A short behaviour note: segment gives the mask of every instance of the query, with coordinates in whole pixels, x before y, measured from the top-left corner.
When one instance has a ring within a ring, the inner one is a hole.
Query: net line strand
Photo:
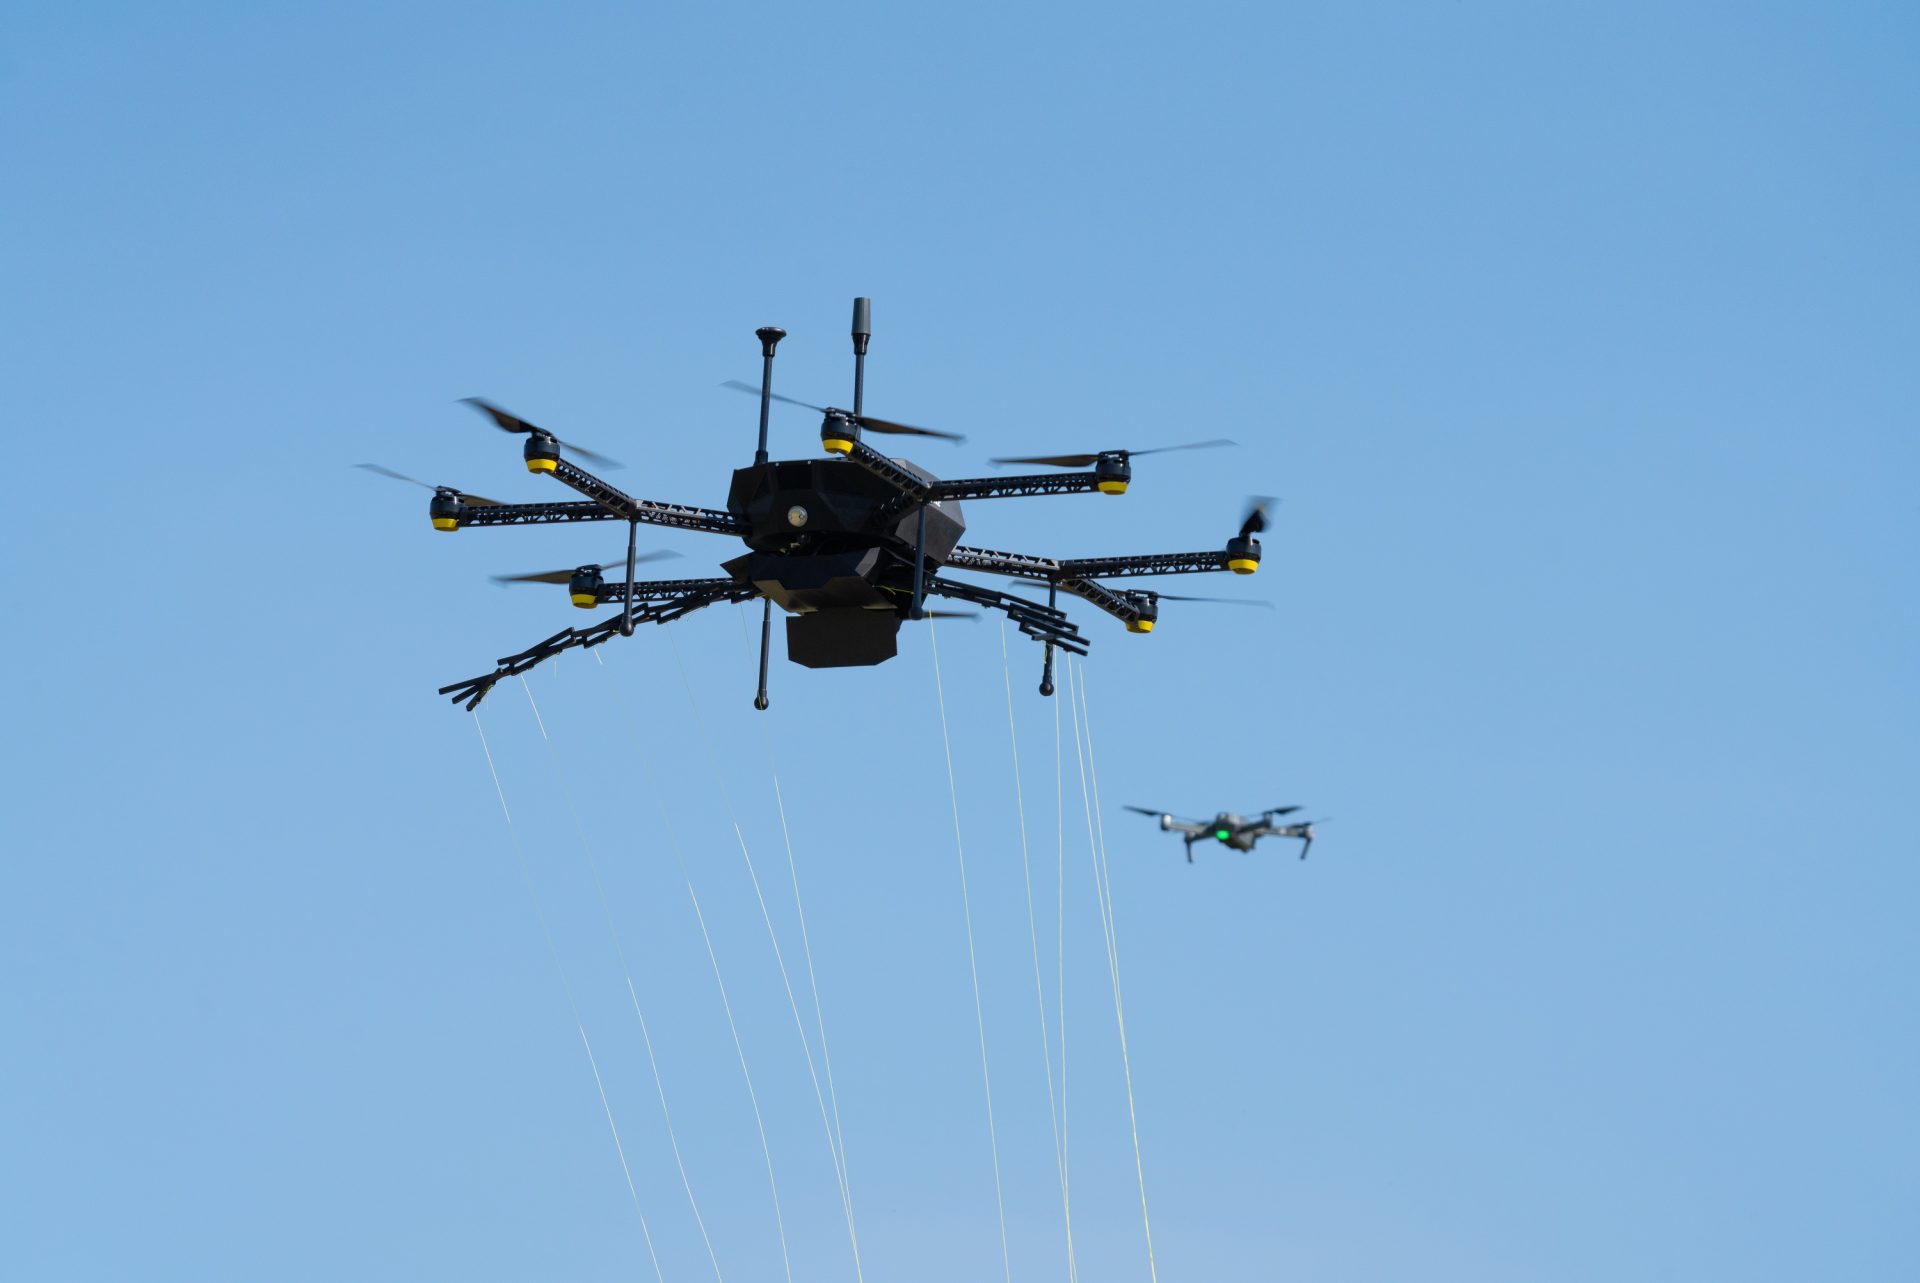
[[[1157,1283],[1157,1264],[1153,1246],[1123,1004],[1109,866],[1105,856],[1103,823],[1099,818],[1099,799],[1083,665],[1069,663],[1069,672],[1077,677],[1078,694],[1075,730],[1077,751],[1080,743],[1081,722],[1085,723],[1086,737],[1083,782],[1084,795],[1087,775],[1093,778],[1093,790],[1088,804],[1090,847],[1093,853],[1096,892],[1100,902],[1122,1063],[1150,1279]]]
[[[634,720],[616,681],[605,670],[604,662],[595,650],[594,655],[608,687],[622,713],[621,721],[633,739],[641,776],[660,816],[677,866],[687,890],[703,940],[736,1053],[763,1152],[784,1270],[788,1283],[792,1283],[792,1269],[775,1171],[763,1118],[742,1042],[739,1036],[721,969],[681,847],[677,832],[634,728]]]
[[[1060,1087],[1061,1170],[1063,1185],[1063,1198],[1070,1200],[1071,1169],[1069,1140],[1066,1006],[1067,994],[1064,983],[1065,933],[1065,847],[1063,745],[1060,723],[1060,699],[1053,699],[1054,758],[1056,793],[1056,1004],[1057,1008]],[[1069,1283],[1077,1283],[1077,1257],[1069,1253]]]
[[[1074,1252],[1070,1208],[1062,1149],[1047,1010],[1039,950],[1021,766],[1005,626],[1004,620],[999,628],[1016,800],[1019,821],[1023,876],[1030,944],[1053,1144],[1062,1197],[1069,1280],[1074,1277]]]
[[[718,1283],[723,1283],[720,1264],[684,1163],[655,1052],[624,947],[599,870],[598,861],[581,819],[567,778],[524,673],[519,676],[547,750],[549,762],[579,840],[595,892],[629,995],[648,1059],[672,1155],[692,1213]]]
[[[658,1281],[664,1283],[664,1275],[599,1069],[565,970],[554,941],[529,863],[512,820],[496,765],[476,709],[472,716],[503,812],[513,850],[544,942],[557,973],[584,1050],[649,1256]]]
[[[825,1025],[823,1007],[811,946],[782,788],[771,735],[764,720],[759,720],[760,737],[767,760],[780,822],[811,996],[831,1112],[836,1165],[849,1223],[857,1280],[862,1278],[862,1268],[854,1226],[844,1133]],[[751,644],[744,612],[735,612],[744,642]]]
[[[758,904],[801,1045],[829,1150],[830,1162],[839,1191],[858,1283],[864,1283],[857,1236],[844,1163],[791,977],[754,863],[722,772],[704,728],[704,721],[670,623],[665,627],[700,741],[717,784]]]
[[[968,956],[979,1042],[1004,1272],[1007,1283],[1011,1283],[1010,1250],[1006,1222],[991,1086],[987,1042],[982,1003],[956,784],[937,643],[937,630],[931,617],[927,619],[933,664],[962,894]]]

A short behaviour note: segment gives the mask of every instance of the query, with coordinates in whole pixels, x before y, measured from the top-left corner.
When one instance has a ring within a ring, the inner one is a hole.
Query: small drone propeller
[[[564,569],[515,575],[490,575],[492,582],[502,585],[517,583],[567,584],[577,570],[589,567],[576,567]],[[659,550],[635,556],[635,564],[678,558],[681,554],[672,550]],[[601,564],[591,568],[603,573],[615,570],[624,570],[627,560],[623,557],[616,561]]]
[[[1249,499],[1249,505],[1239,532],[1239,537],[1243,539],[1262,532],[1267,528],[1269,509],[1279,501],[1270,496],[1254,496]]]
[[[903,424],[866,415],[855,416],[844,411],[864,429],[887,435],[915,435],[951,441],[957,443],[965,441],[965,437],[959,434]],[[829,409],[778,394],[768,393],[770,399],[825,414]],[[721,386],[759,397],[763,390],[757,385],[737,380],[724,381]]]
[[[1031,464],[1073,468],[1093,466],[1101,457],[1117,457],[1122,460],[1145,455],[1184,450],[1233,446],[1238,443],[1228,439],[1214,439],[1206,441],[1140,450],[1112,450],[1080,454],[1045,456],[997,457],[990,461],[996,464]]]
[[[590,450],[573,442],[564,440],[480,398],[463,398],[463,402],[486,415],[503,431],[515,434],[536,434],[546,436],[580,457],[604,468],[619,468],[623,465],[609,457]]]
[[[374,463],[361,463],[353,466],[393,479],[412,484],[437,492],[447,491],[453,494],[459,501],[468,505],[480,507],[503,506],[500,501],[463,492],[451,487],[435,486],[407,475]]]

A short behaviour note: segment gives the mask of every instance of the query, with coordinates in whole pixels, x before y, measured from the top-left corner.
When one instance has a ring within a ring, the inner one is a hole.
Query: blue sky
[[[804,400],[845,399],[849,299],[875,299],[869,408],[970,434],[911,456],[949,476],[992,456],[1235,437],[1238,450],[1143,459],[1129,496],[971,505],[968,542],[1068,556],[1218,546],[1251,491],[1281,496],[1260,576],[1168,587],[1271,598],[1276,612],[1170,607],[1147,639],[1079,609],[1155,1262],[1168,1280],[1904,1279],[1916,1265],[1915,838],[1916,239],[1916,18],[1900,5],[808,6],[15,5],[0,16],[0,354],[19,465],[4,512],[14,665],[5,689],[0,1264],[41,1279],[610,1279],[654,1276],[559,973],[588,1033],[666,1278],[709,1277],[582,843],[592,852],[651,1029],[684,1158],[726,1279],[784,1278],[760,1144],[681,869],[698,889],[766,1121],[795,1280],[853,1278],[845,1222],[806,1066],[733,825],[737,818],[790,966],[803,970],[772,770],[778,770],[831,1044],[865,1278],[978,1281],[1003,1270],[930,637],[879,669],[811,672],[775,659],[772,712],[756,716],[745,612],[716,609],[534,674],[551,756],[517,685],[482,707],[518,844],[503,823],[473,723],[431,691],[576,620],[557,590],[496,590],[485,575],[613,557],[617,528],[431,533],[421,495],[350,470],[363,459],[515,501],[554,494],[458,397],[482,395],[627,461],[617,483],[647,497],[716,506],[752,447],[754,407],[716,385],[757,375],[755,325],[786,326],[776,384]],[[1062,1219],[1034,997],[1000,636],[992,620],[939,631],[1014,1278],[1065,1278]],[[1031,642],[1012,636],[1010,674],[1044,953],[1061,883],[1074,1238],[1085,1278],[1149,1277],[1072,734],[1056,811],[1054,721]],[[1310,861],[1209,852],[1194,866],[1124,802],[1199,813],[1294,803],[1333,817]],[[723,541],[645,531],[693,574],[732,554]],[[817,450],[809,416],[781,412],[775,453]]]

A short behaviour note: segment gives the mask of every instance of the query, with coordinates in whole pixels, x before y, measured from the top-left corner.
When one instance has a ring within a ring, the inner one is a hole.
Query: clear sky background
[[[929,629],[879,669],[808,672],[775,657],[772,712],[755,715],[748,612],[720,608],[534,673],[551,758],[517,683],[482,706],[532,893],[469,719],[432,691],[581,618],[555,589],[496,590],[485,576],[613,557],[619,526],[433,534],[421,494],[350,469],[364,459],[513,501],[562,497],[456,397],[482,395],[622,459],[634,494],[716,507],[753,445],[754,405],[716,385],[757,375],[756,325],[786,326],[776,385],[807,400],[847,399],[849,299],[875,299],[868,407],[971,436],[910,453],[946,476],[978,473],[989,456],[1236,437],[1238,450],[1143,459],[1132,494],[970,505],[968,542],[1065,556],[1219,547],[1251,491],[1282,496],[1257,579],[1185,579],[1169,589],[1268,597],[1276,611],[1171,606],[1145,639],[1079,607],[1154,1254],[1164,1280],[1907,1279],[1920,1268],[1916,892],[1916,337],[1920,18],[1902,4],[1165,6],[97,5],[16,0],[0,12],[0,375],[9,417],[0,975],[0,1274],[43,1280],[606,1280],[654,1277],[556,961],[578,1006],[667,1279],[710,1278],[581,842],[592,844],[723,1278],[784,1279],[764,1160],[679,863],[699,891],[767,1124],[795,1281],[855,1277],[818,1108],[730,815],[736,815],[813,1025],[769,762],[779,768],[830,1041],[865,1279],[978,1282],[1003,1271]],[[1000,632],[992,619],[940,630],[1014,1279],[1068,1275],[1027,930]],[[1073,1226],[1082,1279],[1149,1278],[1072,735],[1055,808],[1054,702],[1037,697],[1038,647],[1008,640],[1042,953],[1064,958]],[[1121,803],[1200,813],[1298,803],[1333,819],[1304,865],[1288,843],[1181,863],[1178,843]],[[643,531],[700,575],[738,545]],[[789,409],[774,419],[776,453],[814,455],[817,422]]]

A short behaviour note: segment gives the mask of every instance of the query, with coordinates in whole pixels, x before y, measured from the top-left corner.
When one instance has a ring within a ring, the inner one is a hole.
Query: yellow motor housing
[[[459,528],[459,522],[457,518],[451,517],[432,517],[432,525],[435,530],[453,532]]]
[[[1233,573],[1247,575],[1255,573],[1259,565],[1257,560],[1246,558],[1233,558],[1228,561],[1228,567]]]
[[[833,438],[823,438],[822,445],[829,454],[846,455],[850,454],[853,447],[853,442],[847,439]]]
[[[532,473],[546,472],[550,473],[557,470],[557,459],[536,457],[526,459],[527,470]]]
[[[1120,495],[1126,493],[1128,488],[1128,482],[1123,480],[1101,480],[1096,483],[1098,492],[1109,495]]]
[[[570,598],[573,605],[578,608],[587,609],[593,608],[599,604],[597,595],[593,593],[573,593]]]

